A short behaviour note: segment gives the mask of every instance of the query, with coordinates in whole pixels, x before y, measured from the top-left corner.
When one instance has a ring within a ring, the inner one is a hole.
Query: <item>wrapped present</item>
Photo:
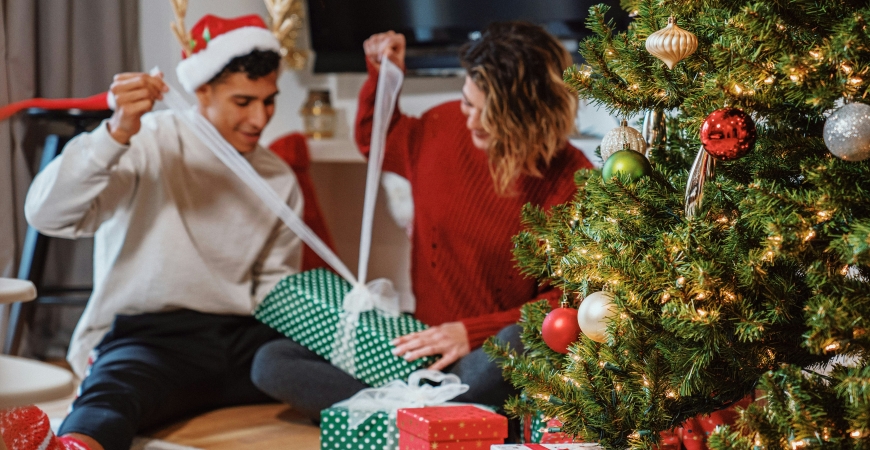
[[[543,412],[538,411],[536,414],[523,416],[521,421],[522,439],[523,442],[536,443],[540,443],[542,438],[546,422]]]
[[[546,422],[540,438],[539,443],[546,444],[569,443],[577,442],[576,441],[573,436],[563,432],[561,432],[562,422],[557,418],[552,418]]]
[[[387,412],[380,412],[373,414],[354,428],[349,427],[350,415],[347,407],[331,407],[321,412],[321,419],[320,428],[321,432],[320,445],[321,450],[379,450],[395,448],[395,444],[398,440],[398,431],[394,426],[390,426],[390,419]]]
[[[411,372],[430,365],[436,360],[430,356],[410,362],[392,354],[390,341],[397,337],[426,329],[426,325],[407,314],[388,315],[376,310],[362,311],[354,319],[355,327],[352,334],[342,333],[344,297],[351,291],[351,284],[332,272],[322,268],[285,277],[276,285],[254,312],[257,319],[318,354],[367,384],[377,387],[398,379],[406,379]],[[338,358],[349,360],[354,368],[350,369],[344,364],[339,364]]]
[[[604,448],[597,444],[591,443],[578,443],[556,444],[546,444],[529,443],[525,444],[516,444],[494,445],[489,448],[492,450],[601,450]]]
[[[430,370],[419,370],[410,374],[408,384],[400,380],[395,380],[382,387],[364,389],[349,399],[340,402],[321,412],[321,450],[339,449],[344,450],[393,450],[399,447],[399,431],[396,425],[397,412],[402,408],[409,408],[438,405],[442,404],[468,390],[468,385],[462,384],[458,376]],[[428,380],[439,384],[437,386],[420,382]]]
[[[397,414],[397,425],[400,431],[399,438],[399,450],[458,450],[488,448],[492,445],[502,444],[507,436],[507,418],[485,409],[471,405],[457,405],[455,406],[443,406],[400,409]]]

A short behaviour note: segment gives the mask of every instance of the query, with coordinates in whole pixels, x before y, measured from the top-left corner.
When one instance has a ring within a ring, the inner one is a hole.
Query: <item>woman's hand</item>
[[[404,67],[406,43],[404,35],[391,31],[386,32],[373,35],[365,41],[363,45],[366,57],[373,66],[377,72],[380,70],[380,63],[383,57],[387,57],[397,66],[404,71]]]
[[[432,370],[442,370],[471,352],[466,329],[461,322],[448,322],[425,330],[396,338],[390,343],[397,347],[392,351],[394,355],[399,355],[409,362],[426,356],[441,355],[441,358],[428,368]]]

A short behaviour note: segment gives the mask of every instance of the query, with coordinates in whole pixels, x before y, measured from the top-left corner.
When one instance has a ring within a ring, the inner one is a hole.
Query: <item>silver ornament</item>
[[[626,120],[622,120],[621,125],[611,130],[603,137],[600,149],[602,161],[605,161],[614,153],[621,150],[628,149],[644,154],[646,150],[646,142],[642,134],[636,129],[629,127]]]
[[[665,145],[666,141],[666,128],[665,115],[663,109],[657,108],[658,109],[648,110],[645,114],[642,129],[642,135],[647,144],[647,150],[645,156],[649,157],[652,148]]]
[[[606,341],[607,319],[613,315],[614,311],[613,301],[614,295],[609,292],[600,291],[589,295],[582,301],[578,309],[578,323],[582,332],[588,337],[594,341],[602,343]]]
[[[690,219],[694,217],[701,206],[703,198],[703,191],[705,183],[714,176],[715,162],[716,160],[706,151],[702,145],[699,149],[692,167],[689,174],[685,196],[686,203],[685,208],[686,217]]]
[[[824,127],[824,142],[831,153],[846,161],[860,161],[870,158],[870,105],[855,102],[847,104],[835,111],[827,120]]]

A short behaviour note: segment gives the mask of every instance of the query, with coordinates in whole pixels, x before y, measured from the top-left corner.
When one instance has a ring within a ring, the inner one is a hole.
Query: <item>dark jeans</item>
[[[227,406],[273,402],[271,398],[259,391],[250,380],[251,364],[255,353],[260,346],[279,337],[278,333],[251,317],[206,314],[188,310],[117,317],[111,330],[97,348],[98,355],[80,388],[79,396],[73,403],[71,412],[61,425],[59,434],[80,433],[92,437],[108,450],[128,450],[136,433],[209,410]]]
[[[255,356],[252,368],[252,378],[255,385],[264,392],[279,400],[292,406],[294,410],[299,412],[316,422],[320,420],[320,412],[338,402],[346,399],[369,386],[335,367],[323,358],[295,342],[285,338],[273,341],[262,346]],[[444,372],[456,374],[470,389],[452,401],[477,403],[501,408],[507,399],[519,392],[503,378],[501,368],[489,359],[482,349],[478,348],[447,368]],[[496,336],[500,340],[509,343],[511,347],[522,351],[523,347],[519,336],[521,328],[517,325],[512,325],[501,330]]]

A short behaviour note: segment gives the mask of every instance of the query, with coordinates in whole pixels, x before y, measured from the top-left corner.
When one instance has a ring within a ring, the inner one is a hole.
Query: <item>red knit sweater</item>
[[[569,145],[552,162],[542,178],[522,176],[517,183],[519,195],[512,197],[499,197],[495,192],[485,152],[474,147],[458,101],[441,104],[415,119],[397,112],[392,119],[387,141],[384,169],[405,176],[411,182],[414,210],[411,257],[411,281],[416,300],[416,317],[429,326],[459,320],[465,325],[472,350],[504,327],[518,321],[520,307],[529,301],[545,298],[556,304],[562,292],[539,286],[536,280],[524,277],[515,266],[512,238],[521,230],[521,209],[526,202],[547,207],[570,200],[576,190],[572,175],[580,168],[592,168],[591,164],[580,151]],[[363,154],[368,154],[372,130],[377,74],[370,68],[370,75],[361,89],[355,131],[356,142]]]

